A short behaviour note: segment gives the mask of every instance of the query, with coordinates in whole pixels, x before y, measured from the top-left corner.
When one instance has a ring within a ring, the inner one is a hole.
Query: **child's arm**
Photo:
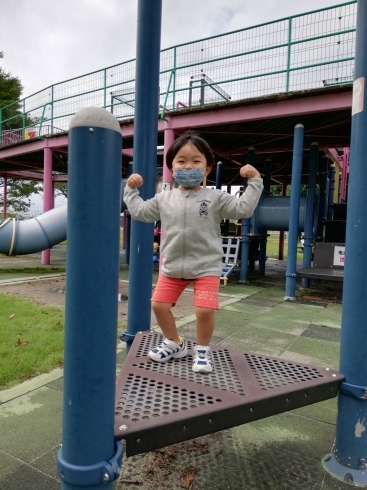
[[[252,215],[259,201],[263,188],[263,181],[259,172],[251,165],[245,165],[240,170],[240,175],[245,178],[248,178],[246,190],[245,190],[240,198],[225,193],[221,193],[220,198],[220,215],[221,219],[231,219],[250,218]]]
[[[133,219],[145,222],[153,222],[160,219],[159,205],[156,197],[145,201],[140,197],[137,188],[143,184],[143,178],[138,174],[132,174],[128,179],[124,191],[124,201]]]

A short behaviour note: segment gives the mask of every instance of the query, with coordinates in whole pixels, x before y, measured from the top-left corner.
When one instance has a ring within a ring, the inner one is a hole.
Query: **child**
[[[140,197],[137,188],[143,184],[143,178],[138,174],[133,174],[128,178],[124,193],[124,200],[133,218],[145,222],[161,220],[164,237],[161,244],[161,272],[152,299],[152,307],[159,325],[165,337],[164,341],[147,355],[156,362],[165,362],[172,358],[181,358],[187,355],[186,342],[178,335],[174,317],[171,310],[181,294],[191,282],[194,286],[194,305],[197,322],[197,344],[194,349],[193,372],[209,373],[213,370],[213,363],[209,345],[214,329],[215,310],[219,310],[218,295],[222,265],[223,251],[220,238],[220,223],[222,219],[250,218],[258,203],[263,187],[263,183],[258,171],[250,165],[243,166],[240,170],[240,175],[248,180],[247,188],[240,198],[220,191],[199,186],[211,170],[215,163],[213,154],[207,142],[193,132],[187,132],[174,141],[166,156],[166,163],[179,186],[169,191],[162,191],[151,199],[145,201]]]

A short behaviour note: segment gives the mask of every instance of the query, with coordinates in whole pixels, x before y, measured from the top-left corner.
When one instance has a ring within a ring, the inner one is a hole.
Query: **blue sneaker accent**
[[[199,373],[210,373],[213,369],[213,363],[211,351],[209,346],[195,346],[194,349],[194,360],[192,368],[194,372]]]
[[[187,349],[185,340],[180,344],[166,338],[160,345],[150,350],[148,356],[153,360],[157,362],[165,362],[173,358],[181,358],[187,356]]]

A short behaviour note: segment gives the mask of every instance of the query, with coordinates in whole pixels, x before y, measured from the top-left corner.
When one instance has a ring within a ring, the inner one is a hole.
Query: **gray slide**
[[[66,205],[55,208],[34,218],[24,220],[10,219],[6,219],[0,226],[0,253],[13,256],[18,255],[24,255],[39,252],[50,248],[66,239],[67,229],[67,203]],[[121,213],[127,209],[122,197],[124,188],[126,184],[126,179],[122,179],[121,184]]]
[[[34,253],[48,249],[66,239],[67,219],[67,204],[44,213],[37,217],[25,220],[7,219],[0,225],[0,253],[14,256]]]

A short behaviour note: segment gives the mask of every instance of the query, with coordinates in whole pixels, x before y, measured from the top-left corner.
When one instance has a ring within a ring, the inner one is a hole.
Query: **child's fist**
[[[143,186],[143,178],[138,174],[132,174],[128,179],[126,183],[127,186],[131,188],[133,188],[140,187],[142,184]]]
[[[241,177],[246,178],[261,178],[261,176],[259,172],[252,166],[248,164],[247,164],[240,169],[240,173]]]

